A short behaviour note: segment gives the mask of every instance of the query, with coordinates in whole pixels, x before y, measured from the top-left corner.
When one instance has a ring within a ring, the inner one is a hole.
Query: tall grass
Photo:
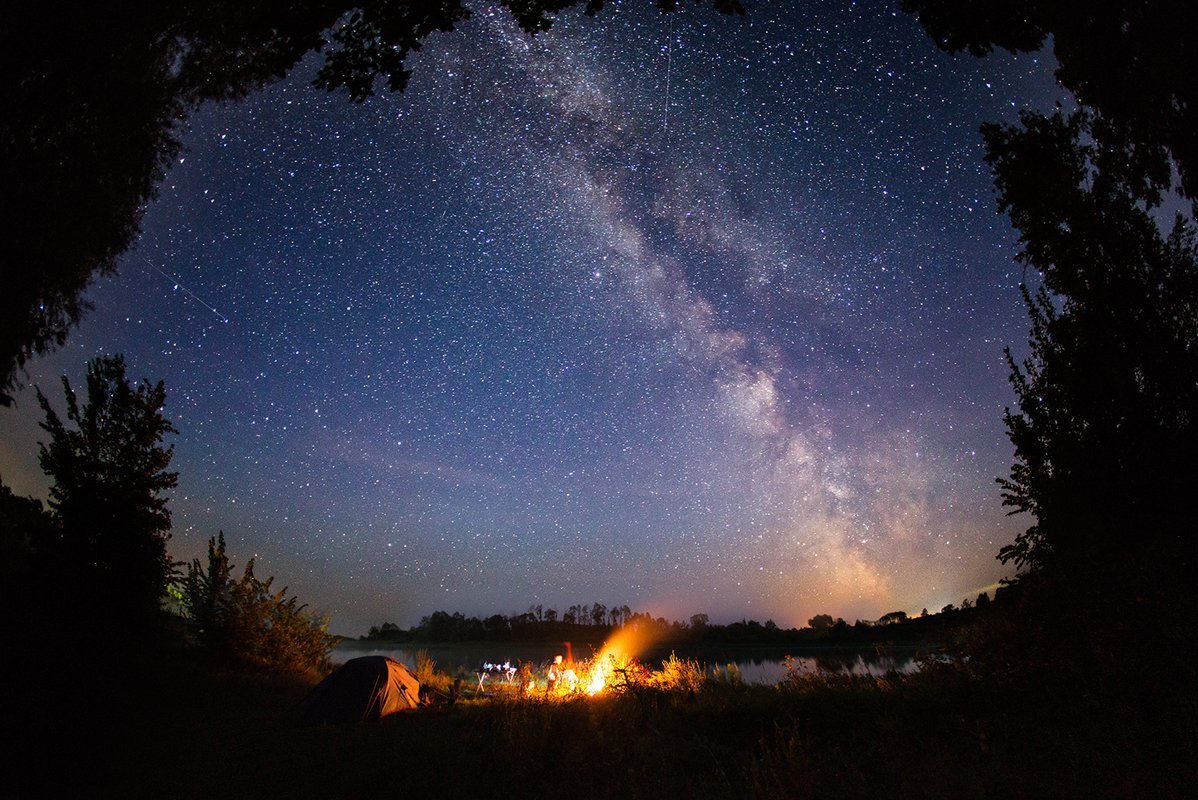
[[[732,688],[743,687],[745,683],[741,670],[738,664],[734,662],[730,662],[724,665],[715,667],[712,674],[712,680],[715,684],[725,687]]]
[[[453,677],[441,670],[436,662],[427,650],[422,649],[415,652],[415,673],[418,680],[422,685],[444,693],[449,691],[454,681]]]
[[[682,692],[694,695],[703,689],[707,681],[707,676],[703,667],[697,660],[679,659],[675,653],[671,652],[670,656],[664,660],[660,671],[652,673],[652,685],[656,688],[666,691]]]

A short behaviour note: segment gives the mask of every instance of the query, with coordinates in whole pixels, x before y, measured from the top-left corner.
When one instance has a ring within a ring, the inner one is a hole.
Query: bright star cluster
[[[84,360],[102,352],[124,352],[133,375],[165,379],[176,438],[173,555],[190,560],[222,529],[237,565],[257,555],[259,575],[274,574],[348,635],[388,619],[407,625],[438,608],[482,615],[600,601],[672,617],[752,618],[799,626],[817,612],[855,619],[961,601],[1005,574],[993,556],[1026,522],[1005,517],[994,481],[1012,461],[1000,418],[1011,399],[1002,348],[1026,339],[1013,232],[995,209],[977,126],[1057,99],[1051,64],[1036,56],[948,57],[895,4],[834,2],[754,5],[744,20],[693,7],[664,17],[648,3],[624,0],[593,19],[566,13],[548,34],[525,36],[505,13],[483,7],[456,33],[435,35],[414,59],[410,89],[356,105],[308,86],[319,62],[306,60],[289,78],[239,103],[202,108],[183,132],[188,151],[170,168],[135,250],[89,294],[97,307],[61,352],[35,363],[32,379],[53,397],[59,373],[80,382]],[[45,495],[36,464],[36,404],[28,391],[1,421],[0,470],[15,489]]]

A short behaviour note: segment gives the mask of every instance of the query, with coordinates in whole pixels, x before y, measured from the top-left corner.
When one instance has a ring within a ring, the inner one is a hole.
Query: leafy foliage
[[[62,569],[60,558],[61,532],[54,518],[37,499],[17,496],[9,487],[0,483],[0,603],[18,623],[15,636],[25,637],[34,632],[42,620],[57,610],[56,592],[47,585],[46,576]]]
[[[1017,52],[1039,50],[1050,39],[1059,67],[1055,75],[1062,86],[1074,94],[1079,103],[1097,113],[1088,133],[1098,145],[1097,155],[1107,175],[1119,173],[1126,182],[1135,185],[1135,194],[1157,201],[1169,187],[1176,167],[1181,193],[1198,204],[1198,83],[1192,79],[1198,71],[1198,50],[1193,45],[1194,32],[1198,27],[1198,7],[1186,0],[1158,0],[1154,2],[1115,1],[1098,4],[1077,0],[1044,3],[1033,0],[903,0],[903,10],[916,13],[929,36],[947,52],[968,51],[981,57],[998,47]]]
[[[993,680],[1026,679],[1107,695],[1127,685],[1146,684],[1188,662],[1198,628],[1194,623],[1198,599],[1191,573],[1198,564],[1197,516],[1188,498],[1198,474],[1198,262],[1192,218],[1198,207],[1198,108],[1193,79],[1195,6],[1180,2],[1106,4],[905,0],[904,9],[918,11],[923,26],[944,49],[984,55],[996,46],[1014,50],[1038,50],[1051,36],[1061,85],[1073,92],[1081,108],[1077,113],[1023,114],[1018,125],[985,125],[982,129],[1000,203],[1020,235],[1025,281],[1021,288],[1032,326],[1025,357],[1006,352],[1018,407],[1004,415],[1016,458],[1008,476],[1000,479],[1004,505],[1033,519],[1030,526],[998,555],[1021,570],[995,614],[987,612],[967,638],[971,669]],[[1171,227],[1161,207],[1188,197],[1190,218],[1177,213]],[[1130,637],[1155,643],[1130,659],[1125,646]]]
[[[155,610],[174,572],[166,551],[171,516],[164,493],[176,485],[177,473],[167,471],[173,454],[173,446],[163,447],[163,437],[176,431],[162,413],[166,395],[163,382],[134,386],[126,380],[124,359],[119,355],[94,359],[87,367],[87,397],[82,407],[67,377],[62,378],[69,428],[38,389],[37,397],[46,418],[41,427],[50,435],[50,443],[40,445],[39,463],[52,481],[49,505],[62,532],[66,565],[121,616]]]
[[[1044,276],[1038,288],[1022,287],[1032,324],[1027,357],[1020,363],[1007,351],[1019,410],[1004,417],[1017,455],[1010,476],[1001,480],[1005,505],[1033,516],[1034,524],[999,554],[1023,569],[1096,574],[1149,566],[1148,560],[1192,564],[1196,553],[1191,505],[1183,498],[1198,476],[1198,430],[1193,410],[1198,407],[1198,268],[1192,227],[1179,215],[1169,236],[1162,236],[1139,185],[1101,168],[1095,144],[1083,144],[1095,125],[1092,113],[1066,115],[1024,115],[1021,127],[990,125],[983,128],[1002,208],[1021,233],[1021,261]]]
[[[1002,606],[1019,611],[1017,620],[991,615],[990,633],[978,632],[990,646],[973,651],[990,662],[1041,664],[1050,673],[1095,676],[1097,671],[1128,664],[1120,646],[1128,635],[1151,636],[1159,645],[1147,671],[1173,663],[1198,633],[1191,621],[1198,603],[1191,572],[1198,564],[1197,516],[1187,498],[1198,476],[1198,266],[1192,217],[1198,209],[1198,100],[1192,78],[1198,54],[1193,45],[1197,8],[1179,0],[1151,3],[903,0],[936,42],[948,52],[1035,51],[1050,41],[1059,65],[1057,79],[1079,102],[1077,113],[1022,114],[1019,125],[984,125],[983,132],[1000,204],[1019,234],[1026,282],[1021,287],[1031,324],[1027,353],[1019,358],[1006,352],[1018,407],[1004,416],[1016,457],[1009,475],[999,480],[1005,505],[1032,518],[1031,526],[998,554],[1021,571]],[[1162,208],[1184,198],[1190,199],[1190,218],[1178,213],[1171,226]]]
[[[254,559],[247,562],[240,579],[232,580],[232,568],[225,552],[224,532],[209,540],[207,569],[197,559],[193,561],[183,582],[184,607],[196,625],[202,640],[213,649],[252,664],[271,670],[293,672],[325,672],[328,667],[328,655],[338,640],[327,632],[327,619],[313,617],[295,596],[287,597],[288,588],[272,591],[273,577],[261,581],[254,573]]]
[[[835,622],[831,614],[817,614],[808,621],[809,627],[816,630],[823,630],[831,628]]]
[[[29,561],[38,542],[53,536],[57,533],[52,516],[48,514],[40,500],[17,496],[10,487],[0,483],[0,569],[7,569],[19,563]]]
[[[380,626],[372,626],[367,634],[362,638],[366,640],[385,641],[401,641],[405,636],[405,632],[396,624],[392,622],[385,622]]]
[[[227,610],[231,596],[231,565],[227,556],[223,531],[208,542],[207,569],[203,567],[198,559],[193,560],[183,578],[181,589],[184,610],[196,624],[201,639],[211,647],[221,647],[228,632]]]

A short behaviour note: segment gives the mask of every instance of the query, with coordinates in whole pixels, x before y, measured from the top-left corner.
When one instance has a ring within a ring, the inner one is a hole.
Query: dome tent
[[[414,708],[420,705],[420,684],[412,670],[400,662],[385,656],[364,656],[347,661],[311,690],[300,706],[298,725],[351,722],[381,718],[397,711]]]

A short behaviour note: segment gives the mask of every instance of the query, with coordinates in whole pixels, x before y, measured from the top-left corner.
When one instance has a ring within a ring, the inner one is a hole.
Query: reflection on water
[[[880,676],[891,672],[910,673],[918,668],[913,650],[904,650],[898,653],[891,652],[882,654],[872,651],[857,651],[839,650],[834,652],[811,655],[795,655],[791,660],[795,670],[799,672],[826,672],[830,673]],[[747,683],[773,684],[785,679],[787,672],[787,665],[783,658],[755,658],[751,659],[706,664],[708,671],[719,670],[722,664],[735,663],[743,681]]]
[[[443,645],[417,644],[378,647],[373,643],[347,641],[334,650],[330,659],[337,664],[363,655],[385,655],[414,667],[417,651],[427,651],[442,671],[458,676],[474,674],[484,662],[499,663],[509,661],[513,664],[527,663],[540,672],[556,655],[564,654],[563,648],[552,644],[528,644],[504,642]],[[796,670],[881,676],[890,672],[910,673],[917,669],[915,649],[895,648],[885,652],[845,649],[796,650],[791,653]],[[767,655],[748,655],[743,651],[722,651],[711,648],[676,648],[679,658],[698,660],[711,675],[733,664],[745,683],[774,684],[786,677],[785,651],[772,651]],[[655,668],[671,653],[670,649],[653,649],[644,654],[641,660]],[[590,657],[589,649],[575,647],[575,658]]]

